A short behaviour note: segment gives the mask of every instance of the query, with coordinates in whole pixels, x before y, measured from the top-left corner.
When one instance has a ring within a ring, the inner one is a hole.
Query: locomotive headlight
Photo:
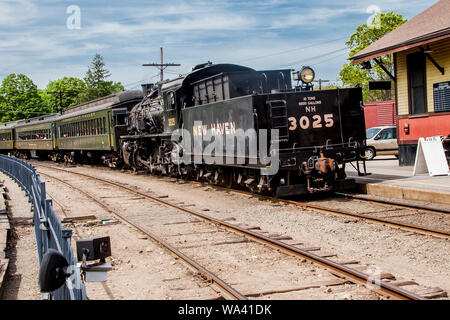
[[[305,83],[310,83],[314,80],[315,76],[315,74],[312,68],[308,67],[303,67],[301,71],[300,72],[300,77],[302,82]]]

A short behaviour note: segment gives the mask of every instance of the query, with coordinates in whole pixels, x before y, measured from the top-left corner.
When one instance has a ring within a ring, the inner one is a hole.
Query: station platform
[[[357,170],[350,165],[346,166],[346,170],[348,178],[354,178],[357,183],[357,191],[361,193],[384,198],[399,199],[425,203],[430,204],[438,204],[446,206],[450,206],[450,176],[429,176],[429,174],[421,174],[413,176],[414,166],[399,166],[397,157],[391,156],[377,156],[374,160],[366,161],[366,165],[367,173],[371,173],[371,175],[365,176],[358,176]]]

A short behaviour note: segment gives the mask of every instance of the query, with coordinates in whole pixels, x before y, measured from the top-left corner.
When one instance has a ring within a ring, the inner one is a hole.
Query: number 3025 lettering
[[[307,116],[302,116],[299,120],[297,125],[297,118],[293,117],[288,118],[290,125],[289,130],[293,131],[297,129],[298,125],[299,125],[301,129],[305,130],[310,128],[311,126],[311,121],[312,123],[312,128],[322,128],[323,126],[322,119],[321,115],[313,115],[312,120]],[[324,114],[325,127],[329,128],[334,126],[333,114]]]

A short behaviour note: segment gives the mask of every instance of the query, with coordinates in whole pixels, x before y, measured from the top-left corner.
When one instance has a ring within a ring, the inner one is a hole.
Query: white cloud
[[[38,7],[29,0],[0,0],[0,27],[17,27],[31,24],[38,16]]]
[[[325,8],[314,8],[303,10],[298,10],[298,13],[290,14],[282,17],[271,22],[271,27],[280,29],[285,28],[304,26],[313,27],[313,28],[322,27],[335,24],[340,21],[343,15],[352,14],[360,14],[365,12],[365,8],[351,7],[353,8],[343,8],[339,9]]]
[[[182,67],[169,70],[175,73],[189,71],[191,67],[206,60],[248,64],[255,68],[272,68],[290,61],[301,61],[302,57],[307,58],[323,52],[329,52],[342,47],[345,40],[327,43],[326,39],[341,38],[352,33],[358,24],[365,23],[370,14],[365,11],[369,5],[376,4],[385,12],[393,10],[411,18],[437,1],[426,2],[418,0],[353,0],[345,1],[317,0],[313,2],[290,0],[263,0],[257,4],[251,1],[192,0],[125,2],[109,1],[107,7],[103,4],[79,1],[82,16],[80,30],[68,30],[65,26],[66,4],[56,1],[0,0],[0,77],[7,72],[21,72],[27,74],[41,87],[60,76],[69,75],[83,77],[91,58],[97,53],[103,54],[115,80],[126,84],[150,78],[157,73],[156,69],[140,67],[142,63],[159,60],[159,46],[164,46],[167,61],[182,63]],[[344,62],[346,56],[330,55],[330,61],[320,65],[321,69],[331,73],[322,76],[333,79]],[[297,52],[295,48],[323,41],[321,46]],[[302,32],[294,31],[301,28]],[[291,50],[282,54],[277,53]]]

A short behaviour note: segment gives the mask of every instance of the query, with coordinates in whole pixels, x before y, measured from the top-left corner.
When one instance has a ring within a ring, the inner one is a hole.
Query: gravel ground
[[[239,243],[243,238],[205,222],[182,223],[192,221],[192,216],[132,195],[101,183],[95,182],[68,174],[51,172],[47,169],[39,169],[43,176],[50,194],[56,194],[56,188],[63,199],[57,202],[66,201],[70,205],[81,203],[86,207],[91,201],[78,199],[77,192],[66,190],[61,183],[48,177],[43,173],[57,174],[59,178],[92,194],[106,203],[112,208],[165,239],[225,281],[231,284],[244,295],[256,296],[263,292],[269,293],[262,296],[267,299],[380,299],[379,295],[374,293],[359,285],[345,283],[324,269],[302,259],[295,258],[253,242]],[[155,298],[151,296],[143,296],[136,293],[147,290],[148,282],[154,282],[151,276],[171,278],[165,268],[160,268],[150,265],[143,269],[139,269],[143,262],[145,242],[136,242],[136,232],[126,230],[128,238],[121,236],[121,230],[115,230],[121,226],[116,224],[104,229],[105,236],[110,234],[114,244],[119,238],[124,250],[113,246],[113,252],[118,252],[113,259],[117,271],[124,267],[124,260],[132,264],[131,272],[112,274],[108,282],[108,290],[98,285],[88,287],[90,293],[99,298],[132,298]],[[164,296],[164,298],[203,298],[190,294],[190,287],[175,280],[177,295]],[[122,294],[115,295],[114,290],[124,286],[126,292],[129,287],[133,289],[127,297]],[[90,236],[100,231],[91,224],[85,232]],[[310,289],[290,291],[294,288],[301,288],[312,285]],[[99,211],[96,215],[98,219],[105,218]],[[135,248],[139,253],[136,258],[131,247]],[[77,205],[70,210],[77,213]],[[139,281],[138,285],[132,285],[133,280]],[[157,262],[154,258],[148,257],[149,261]],[[281,290],[289,291],[285,293],[273,292]],[[81,228],[77,225],[77,230],[81,232]],[[182,267],[176,261],[175,266]]]
[[[94,220],[83,222],[67,223],[67,227],[74,229],[74,234],[72,246],[76,249],[75,240],[82,238],[87,238],[101,236],[111,236],[112,256],[108,261],[113,265],[113,270],[108,273],[108,281],[104,283],[86,283],[87,297],[92,300],[136,299],[215,299],[220,296],[200,277],[193,270],[178,262],[178,258],[172,255],[160,246],[156,244],[130,226],[116,219],[100,206],[85,197],[71,188],[42,176],[43,180],[46,184],[48,196],[56,202],[55,209],[61,220],[69,218],[75,219],[90,215],[95,215]],[[111,223],[103,224],[101,220],[112,220]],[[182,292],[179,288],[184,288]]]
[[[134,186],[140,190],[159,195],[168,195],[170,200],[192,205],[195,210],[209,210],[208,214],[217,218],[235,217],[237,223],[244,223],[257,226],[272,233],[286,234],[310,247],[318,246],[329,252],[337,253],[336,261],[356,260],[370,268],[394,274],[398,279],[413,280],[430,287],[439,287],[450,293],[450,259],[449,254],[450,240],[418,234],[381,225],[300,208],[289,205],[279,205],[256,197],[217,190],[211,187],[188,183],[176,183],[174,179],[157,177],[146,175],[136,175],[106,168],[93,168],[84,166],[69,169],[117,181],[128,186]],[[349,205],[353,206],[354,202],[349,201]]]
[[[442,231],[450,232],[450,214],[433,213],[433,212],[410,208],[404,208],[383,204],[351,199],[337,198],[339,199],[326,199],[316,200],[315,203],[329,208],[347,210],[351,212],[388,220],[398,222],[426,227]]]
[[[38,285],[38,273],[39,271],[36,244],[35,243],[34,228],[32,224],[32,214],[30,204],[28,199],[18,185],[5,175],[1,174],[2,180],[5,180],[4,185],[8,188],[10,200],[8,201],[11,227],[12,227],[10,245],[7,254],[10,260],[10,264],[5,278],[3,294],[1,299],[6,300],[38,300],[42,299]]]

